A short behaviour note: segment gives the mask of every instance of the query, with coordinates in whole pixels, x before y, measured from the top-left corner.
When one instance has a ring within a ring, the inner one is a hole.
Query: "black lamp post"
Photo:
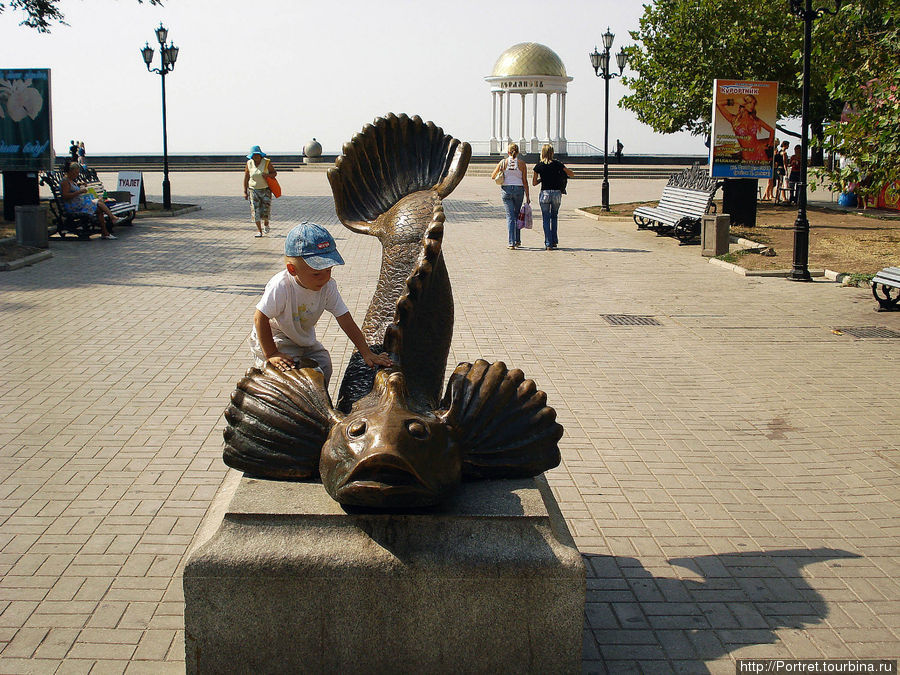
[[[794,235],[793,266],[789,279],[796,281],[812,281],[808,266],[809,238],[809,223],[807,217],[807,195],[808,147],[810,68],[812,28],[813,21],[825,13],[835,15],[840,8],[841,0],[834,0],[835,8],[833,12],[827,9],[812,9],[812,0],[789,0],[789,11],[804,21],[801,127],[801,155],[800,180],[797,186],[798,213],[794,226]]]
[[[605,114],[604,137],[604,167],[602,187],[602,210],[609,211],[608,150],[608,137],[609,85],[610,79],[617,76],[616,72],[610,72],[610,52],[614,38],[608,27],[606,33],[602,35],[604,51],[598,52],[596,46],[593,52],[589,54],[596,76],[605,78]],[[627,56],[623,48],[616,55],[617,64],[620,71],[618,75],[622,75],[626,64]]]
[[[153,59],[154,51],[146,42],[145,47],[140,50],[148,71],[157,73],[161,76],[162,86],[162,112],[163,134],[164,171],[164,177],[162,186],[163,192],[163,203],[164,209],[171,210],[171,192],[168,171],[166,116],[166,99],[165,76],[174,69],[179,50],[171,41],[167,47],[165,43],[168,33],[167,29],[161,24],[155,31],[160,47],[161,67],[151,69],[150,65]]]

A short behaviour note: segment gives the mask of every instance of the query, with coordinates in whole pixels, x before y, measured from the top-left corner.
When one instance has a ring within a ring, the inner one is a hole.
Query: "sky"
[[[326,152],[335,152],[368,122],[389,112],[421,115],[463,141],[488,141],[491,130],[491,93],[485,78],[504,49],[521,42],[540,42],[557,52],[573,80],[568,84],[566,138],[603,147],[603,79],[595,77],[588,55],[608,26],[616,36],[612,51],[632,42],[627,31],[636,29],[644,7],[638,0],[517,0],[455,0],[451,2],[424,0],[167,0],[163,8],[128,0],[60,0],[68,26],[55,25],[49,35],[18,25],[25,16],[7,8],[0,16],[0,68],[51,68],[53,143],[58,154],[65,154],[70,140],[84,140],[88,154],[162,153],[161,77],[147,72],[139,51],[147,41],[156,48],[153,66],[160,66],[154,30],[162,21],[180,52],[174,71],[166,76],[168,149],[170,153],[238,153],[258,144],[268,153],[296,153],[315,136]],[[610,148],[621,138],[625,154],[706,154],[702,136],[656,134],[615,103],[627,92],[616,77],[610,84]]]

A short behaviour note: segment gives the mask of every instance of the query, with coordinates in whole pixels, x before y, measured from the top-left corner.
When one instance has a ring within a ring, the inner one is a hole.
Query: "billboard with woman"
[[[771,177],[777,107],[778,82],[726,80],[716,79],[714,83],[711,142],[711,175],[715,177],[767,179]]]

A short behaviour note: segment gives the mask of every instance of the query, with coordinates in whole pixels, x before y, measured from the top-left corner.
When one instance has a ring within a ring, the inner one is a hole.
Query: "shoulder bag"
[[[282,191],[280,185],[275,177],[266,176],[266,182],[273,196],[277,198],[282,195]],[[267,165],[266,164],[267,174],[271,164],[268,159],[266,159]]]

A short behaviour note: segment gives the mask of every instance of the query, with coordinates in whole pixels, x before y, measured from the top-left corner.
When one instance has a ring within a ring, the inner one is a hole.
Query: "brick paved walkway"
[[[878,325],[900,332],[900,313],[876,315],[870,293],[829,283],[794,284],[780,279],[744,278],[706,263],[697,250],[620,222],[600,223],[565,212],[560,221],[562,251],[544,252],[538,231],[524,233],[525,250],[507,251],[496,187],[486,179],[466,179],[447,204],[446,258],[454,286],[457,319],[450,363],[482,357],[521,368],[545,390],[567,431],[561,445],[564,464],[548,475],[589,569],[584,656],[585,672],[734,672],[733,659],[747,657],[900,657],[897,481],[900,458],[900,339],[858,339],[832,329]],[[181,570],[187,548],[227,470],[220,461],[222,412],[235,382],[250,363],[245,344],[254,302],[276,269],[286,224],[307,216],[331,227],[349,264],[336,274],[347,304],[360,321],[375,283],[380,254],[373,240],[346,232],[335,219],[324,174],[281,174],[286,196],[274,203],[274,236],[255,240],[237,174],[173,174],[174,199],[201,203],[203,211],[167,220],[141,220],[114,242],[52,241],[53,259],[0,278],[0,672],[179,672],[183,670]],[[663,181],[614,182],[613,200],[658,196]],[[331,320],[321,333],[340,373],[349,356],[349,343]],[[600,181],[575,181],[563,209],[599,203]],[[603,318],[615,314],[653,316],[660,325],[616,327]],[[160,182],[149,173],[150,192]]]

